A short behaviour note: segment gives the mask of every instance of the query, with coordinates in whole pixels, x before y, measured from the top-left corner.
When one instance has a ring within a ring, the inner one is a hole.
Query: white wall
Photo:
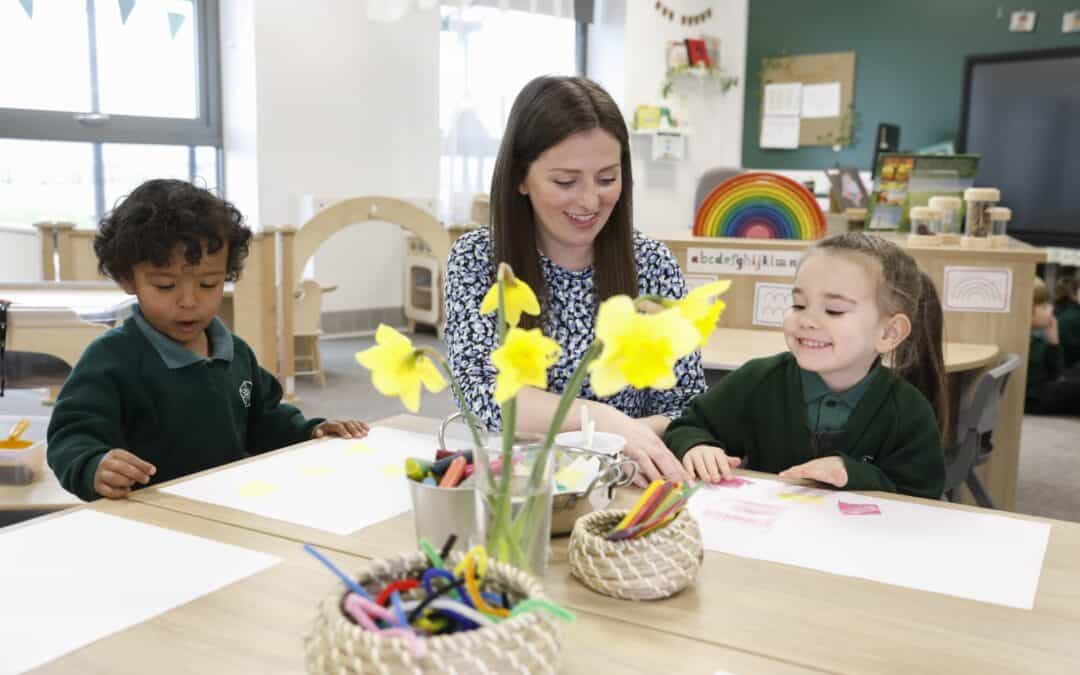
[[[435,197],[437,185],[439,142],[438,119],[438,53],[440,21],[438,10],[414,11],[395,23],[369,23],[364,2],[341,0],[300,3],[287,0],[241,0],[237,5],[222,3],[224,82],[226,176],[228,196],[258,225],[303,224],[303,195]],[[315,254],[315,278],[340,288],[324,298],[324,310],[400,306],[404,239],[396,226],[364,223],[337,234]]]
[[[597,15],[590,48],[590,74],[608,89],[621,107],[627,120],[632,120],[634,110],[638,105],[659,103],[660,86],[665,72],[666,43],[707,34],[720,39],[721,65],[725,71],[739,78],[739,84],[725,94],[706,85],[696,92],[690,87],[682,103],[692,127],[686,146],[686,158],[677,162],[653,162],[649,156],[652,138],[633,136],[634,206],[635,226],[646,232],[661,232],[691,227],[693,219],[693,196],[698,178],[709,168],[723,166],[740,167],[748,16],[748,0],[717,0],[711,3],[713,17],[705,23],[691,28],[660,17],[651,1],[639,0],[597,0]],[[700,12],[703,4],[695,0],[666,0],[664,4],[679,14]],[[621,22],[623,29],[622,39],[615,39]]]
[[[0,224],[0,282],[26,282],[42,280],[42,245],[39,231],[32,226],[15,224]]]

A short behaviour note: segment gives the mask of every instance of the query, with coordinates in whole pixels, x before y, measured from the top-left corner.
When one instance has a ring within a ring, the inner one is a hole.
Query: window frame
[[[0,137],[26,140],[167,145],[178,146],[214,146],[220,152],[223,144],[222,111],[219,0],[192,0],[194,19],[197,23],[197,118],[191,119],[109,114],[102,119],[79,118],[96,111],[55,111],[9,108],[0,108]],[[91,4],[109,0],[91,0]],[[219,171],[219,184],[222,179]]]

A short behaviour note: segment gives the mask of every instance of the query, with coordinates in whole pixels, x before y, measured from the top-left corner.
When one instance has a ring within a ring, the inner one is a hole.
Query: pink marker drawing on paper
[[[845,515],[881,515],[880,509],[877,504],[863,503],[850,503],[839,501],[838,504],[839,510]]]
[[[725,487],[738,488],[744,485],[752,484],[752,481],[739,477],[735,477],[731,479],[724,479],[712,483],[712,485],[720,487]]]

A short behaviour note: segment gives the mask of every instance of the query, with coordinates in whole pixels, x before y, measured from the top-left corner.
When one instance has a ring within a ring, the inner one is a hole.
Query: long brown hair
[[[542,325],[550,297],[542,274],[537,245],[535,214],[529,197],[520,193],[518,188],[525,179],[531,164],[544,152],[573,134],[599,128],[615,137],[620,145],[622,191],[607,222],[593,242],[593,262],[595,290],[597,302],[618,294],[637,295],[637,276],[632,233],[632,175],[628,132],[620,111],[608,93],[596,83],[581,77],[542,76],[530,81],[517,96],[511,110],[495,164],[490,197],[491,231],[494,248],[492,275],[499,262],[508,262],[516,275],[537,291],[543,311],[540,318],[523,315],[522,323],[526,329]]]
[[[919,269],[914,259],[898,245],[881,237],[860,232],[851,232],[823,239],[814,248],[829,252],[841,252],[861,255],[875,262],[879,273],[877,298],[879,310],[887,316],[903,313],[908,316],[912,325],[912,334],[897,346],[892,356],[892,368],[922,393],[931,404],[937,416],[939,429],[944,436],[949,423],[945,368],[943,354],[943,312],[937,291],[931,278]]]

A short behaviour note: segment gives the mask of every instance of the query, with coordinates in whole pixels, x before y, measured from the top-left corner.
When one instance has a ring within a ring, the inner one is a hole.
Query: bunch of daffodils
[[[633,300],[625,295],[610,297],[599,306],[594,341],[586,351],[563,392],[540,451],[547,454],[587,376],[596,395],[605,399],[630,386],[637,388],[669,389],[676,384],[675,363],[705,344],[726,305],[719,298],[731,284],[722,280],[700,286],[678,301],[650,295]],[[515,277],[509,265],[500,264],[495,283],[482,300],[480,314],[497,313],[499,347],[491,353],[491,361],[497,370],[494,397],[502,409],[502,475],[497,485],[489,486],[496,495],[493,522],[487,533],[488,551],[500,559],[527,569],[531,551],[521,550],[522,534],[544,519],[529,503],[511,519],[510,470],[516,418],[516,395],[525,385],[547,390],[547,370],[559,360],[560,346],[537,329],[520,329],[521,314],[540,315],[540,305],[531,287]],[[376,331],[376,345],[355,355],[359,363],[372,371],[373,386],[385,396],[398,396],[409,411],[418,412],[422,387],[435,394],[450,384],[460,405],[466,401],[444,357],[432,349],[415,347],[408,338],[383,323]],[[477,448],[485,446],[475,415],[466,408],[463,412]],[[535,463],[530,485],[539,488],[547,457]],[[642,311],[649,305],[659,308],[651,312]]]

